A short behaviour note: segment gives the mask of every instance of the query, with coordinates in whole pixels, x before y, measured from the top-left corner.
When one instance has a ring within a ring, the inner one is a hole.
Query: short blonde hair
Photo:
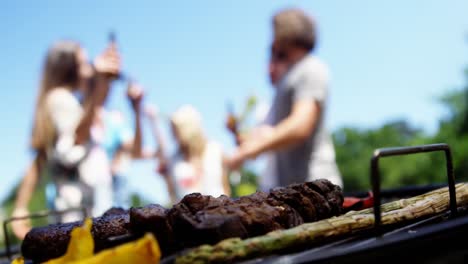
[[[282,45],[295,45],[300,46],[305,48],[309,51],[311,51],[315,48],[316,40],[316,31],[315,24],[314,20],[303,11],[299,9],[286,9],[277,13],[273,18],[274,40]]]

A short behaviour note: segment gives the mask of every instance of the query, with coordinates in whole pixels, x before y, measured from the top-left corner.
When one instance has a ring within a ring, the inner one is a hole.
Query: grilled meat
[[[21,250],[24,257],[38,263],[62,256],[66,251],[70,238],[70,234],[73,228],[79,226],[82,222],[73,222],[71,223],[59,224],[42,227],[34,228],[29,232],[27,234],[22,244]]]
[[[78,222],[65,223],[49,225],[44,227],[33,228],[26,236],[22,244],[21,250],[24,257],[39,263],[54,258],[62,256],[66,251],[70,238],[70,234],[73,228],[82,225],[82,221],[76,221]],[[130,234],[129,221],[129,216],[128,211],[121,211],[118,213],[111,209],[102,216],[93,219],[92,233],[95,243],[95,252],[96,252],[114,245],[107,241],[108,237],[126,235]]]
[[[168,209],[156,204],[152,204],[144,207],[132,208],[130,210],[130,223],[132,231],[136,234],[141,235],[147,232],[153,233],[157,238],[162,251],[165,252],[171,251],[170,247],[173,243],[173,239],[172,230],[171,226],[167,223],[167,215]]]
[[[315,221],[340,214],[343,201],[343,197],[340,187],[334,185],[325,179],[316,181],[276,188],[267,193],[260,191],[248,196],[232,199],[226,196],[214,197],[195,193],[187,195],[169,210],[159,205],[150,205],[138,208],[132,208],[128,211],[121,209],[111,209],[102,216],[93,219],[92,235],[95,241],[95,252],[116,245],[109,242],[110,237],[130,235],[136,238],[147,232],[153,233],[157,238],[164,255],[172,253],[178,250],[203,244],[213,244],[227,238],[236,237],[244,238],[261,235],[274,230],[290,228],[306,222]],[[37,261],[43,261],[60,256],[65,253],[72,229],[82,222],[52,225],[33,229],[26,237],[22,246],[23,255],[27,258]]]
[[[262,192],[232,200],[222,196],[218,198],[196,194],[187,195],[181,202],[169,210],[167,220],[173,231],[173,239],[178,242],[173,246],[178,249],[204,244],[211,244],[226,238],[235,237],[245,238],[264,234],[274,230],[293,227],[306,222],[310,222],[330,217],[340,213],[343,200],[343,196],[339,187],[332,184],[326,180],[320,180],[310,183],[294,184],[286,187],[274,188],[269,194]]]

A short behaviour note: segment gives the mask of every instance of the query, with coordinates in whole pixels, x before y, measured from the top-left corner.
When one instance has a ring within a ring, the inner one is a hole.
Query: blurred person
[[[153,129],[153,133],[158,144],[158,148],[156,155],[159,162],[158,168],[158,172],[162,174],[168,186],[168,192],[173,204],[188,194],[198,192],[207,195],[211,195],[216,197],[223,194],[230,195],[229,185],[226,172],[223,166],[223,161],[224,157],[221,145],[218,143],[207,139],[202,128],[202,118],[198,111],[190,105],[185,105],[176,110],[170,117],[171,131],[177,144],[176,151],[171,157],[167,157],[165,151],[165,144],[157,126],[157,114],[154,109],[149,108],[146,112],[151,122]]]
[[[328,179],[335,184],[342,186],[342,179],[336,164],[334,149],[331,137],[325,128],[325,113],[329,82],[328,68],[319,58],[312,54],[315,48],[317,35],[314,21],[300,9],[287,9],[276,14],[273,18],[273,28],[274,34],[269,65],[269,72],[270,80],[275,88],[275,95],[266,124],[256,128],[246,135],[240,135],[240,146],[227,161],[227,165],[232,169],[238,168],[241,164],[247,160],[256,158],[259,154],[271,152],[270,161],[271,171],[261,179],[261,188],[264,189],[323,178]]]
[[[157,160],[157,167],[156,172],[161,175],[162,175],[166,185],[170,203],[174,203],[177,201],[177,197],[175,189],[174,182],[170,177],[170,176],[167,172],[168,160],[166,156],[167,149],[166,142],[162,135],[159,127],[158,122],[160,118],[160,113],[158,109],[155,105],[149,104],[144,109],[144,113],[148,120],[150,124],[152,133],[154,138],[157,145],[156,151],[149,151],[149,155],[147,150],[145,151],[146,155],[148,155]]]
[[[141,118],[141,104],[143,97],[143,89],[133,81],[129,81],[127,89],[127,97],[130,102],[134,118],[134,132],[128,125],[123,115],[120,111],[106,108],[106,103],[110,90],[103,90],[103,100],[97,108],[96,117],[91,128],[93,140],[101,146],[105,150],[106,157],[110,162],[110,170],[112,177],[112,206],[127,208],[130,206],[129,201],[129,195],[125,175],[128,165],[132,159],[137,159],[144,158],[142,147]],[[100,211],[109,209],[109,207],[100,209]]]
[[[142,149],[141,112],[141,104],[143,97],[143,88],[129,78],[127,86],[127,97],[131,105],[134,119],[134,132],[129,126],[121,111],[114,109],[109,109],[106,105],[106,100],[110,92],[110,89],[104,90],[103,100],[98,106],[96,118],[92,127],[93,135],[95,135],[94,140],[105,150],[107,157],[111,163],[113,206],[117,207],[126,208],[130,207],[130,194],[128,188],[127,180],[125,176],[131,160],[145,158]],[[113,47],[117,44],[115,32],[111,32],[109,36],[109,42]]]
[[[54,209],[61,210],[69,208],[84,207],[90,213],[97,214],[93,211],[95,203],[111,201],[109,185],[110,179],[109,170],[109,163],[101,159],[102,150],[92,141],[91,128],[96,116],[96,107],[104,100],[103,95],[120,71],[120,59],[115,46],[109,46],[92,64],[88,62],[87,53],[76,41],[58,41],[48,50],[43,68],[42,79],[36,106],[31,139],[31,146],[35,156],[20,185],[15,203],[13,216],[18,217],[29,214],[28,205],[36,186],[43,175],[48,175],[54,183],[54,200],[52,204]],[[15,221],[12,225],[15,235],[21,238],[30,230],[29,221]],[[67,213],[63,218],[64,222],[74,220],[79,216]],[[97,196],[92,188],[99,184],[101,192]]]

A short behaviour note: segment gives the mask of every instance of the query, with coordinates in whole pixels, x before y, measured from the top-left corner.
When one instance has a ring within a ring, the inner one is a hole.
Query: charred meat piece
[[[261,203],[267,200],[268,198],[268,193],[262,192],[263,191],[258,191],[250,195],[246,196],[239,197],[238,199],[233,202],[237,203]]]
[[[172,234],[172,229],[167,220],[167,215],[168,209],[156,204],[151,204],[144,207],[132,208],[130,210],[130,223],[132,231],[138,234],[142,235],[147,232],[153,233],[156,237],[163,252],[169,251],[169,246],[173,243]]]
[[[246,228],[248,232],[248,236],[255,236],[260,235],[279,229],[283,228],[280,222],[281,222],[282,212],[285,208],[272,206],[266,203],[260,203],[258,204],[241,204],[238,206],[239,210],[239,214],[242,222]]]
[[[129,213],[129,211],[120,207],[113,207],[109,209],[101,216],[104,217],[112,215],[116,215],[127,214]]]
[[[132,233],[130,227],[130,219],[128,213],[126,214],[117,214],[100,217],[94,218],[92,228],[92,233],[95,243],[95,247],[94,251],[97,252],[116,245],[109,243],[108,238],[118,236],[129,235]]]
[[[280,212],[280,216],[278,220],[282,227],[286,229],[289,228],[297,226],[304,223],[304,221],[301,215],[293,208],[287,204],[281,201],[276,200],[272,198],[268,198],[265,202],[269,204],[270,205],[281,208],[283,209]]]
[[[181,200],[179,204],[184,204],[193,214],[201,210],[213,208],[230,204],[232,201],[228,196],[222,195],[217,198],[207,195],[203,195],[199,193],[193,193],[187,195]]]
[[[73,228],[81,225],[81,222],[74,222],[70,223],[66,223],[34,228],[29,232],[27,234],[22,244],[21,250],[24,257],[39,263],[62,256],[66,251],[70,238],[70,234]]]
[[[185,242],[179,238],[187,237],[187,240],[191,240],[191,238],[195,236],[193,226],[195,226],[196,222],[194,218],[194,215],[187,205],[181,202],[181,203],[176,204],[171,208],[167,214],[167,220],[172,229],[174,239],[177,243],[176,248],[181,248],[186,247]]]
[[[199,193],[194,193],[184,196],[183,199],[178,203],[182,205],[191,212],[194,213],[203,209],[208,206],[209,202],[210,202],[211,196],[206,196]]]
[[[179,203],[174,205],[167,213],[167,221],[173,232],[173,238],[176,243],[171,247],[178,249],[199,245],[205,243],[214,243],[224,238],[227,234],[235,235],[246,233],[245,231],[238,232],[246,229],[241,225],[238,215],[225,213],[221,217],[214,215],[199,215],[197,220],[196,213],[203,212],[228,206],[234,202],[228,197],[223,195],[216,198],[215,197],[203,195],[199,193],[192,193],[184,197]],[[232,225],[237,225],[236,229]]]
[[[323,197],[327,200],[330,206],[332,215],[339,215],[342,211],[342,207],[344,199],[342,189],[338,186],[333,184],[329,181],[325,179],[321,179],[319,180],[303,183],[311,189],[319,193]]]
[[[191,213],[185,206],[178,204],[169,212],[169,221],[174,231],[175,241],[182,243],[181,247],[188,247],[207,243],[211,244],[227,238],[234,237],[244,238],[266,233],[275,230],[283,228],[281,224],[283,215],[284,208],[272,206],[266,203],[244,203],[238,202],[223,206],[213,207],[209,209],[201,210],[196,213],[191,215]]]
[[[235,227],[240,227],[239,223],[230,223],[231,226],[227,229],[231,230],[230,234],[225,233],[221,234],[222,238],[237,237],[246,238],[244,237],[254,236],[258,234],[267,232],[281,228],[281,226],[278,222],[282,208],[277,208],[264,203],[236,203],[225,207],[221,207],[196,213],[195,218],[199,226],[206,225],[208,219],[217,218],[219,219],[226,215],[238,216],[238,220],[242,224],[242,228],[236,231]],[[211,226],[216,223],[210,223]],[[227,222],[222,224],[226,226]]]
[[[195,246],[202,244],[212,244],[229,237],[239,237],[244,238],[248,237],[248,232],[241,220],[241,217],[237,211],[231,207],[227,208],[219,207],[218,208],[206,211],[201,211],[192,216],[182,215],[177,217],[181,217],[181,219],[177,219],[177,221],[173,222],[173,228],[177,231],[176,240],[183,248]],[[179,232],[180,223],[181,223],[186,219],[191,219],[191,221],[184,222],[183,229],[188,233]]]
[[[293,227],[304,223],[326,218],[334,215],[341,206],[341,191],[328,181],[320,179],[313,187],[320,192],[310,188],[308,184],[297,184],[273,189],[269,193],[259,192],[236,199],[229,199],[224,196],[216,198],[195,193],[186,196],[168,212],[168,223],[172,227],[174,238],[179,248],[183,248],[206,244],[212,244],[224,239],[232,237],[238,237],[243,238],[261,235],[274,230]],[[330,194],[327,192],[335,192]]]
[[[326,199],[326,198],[321,195],[304,184],[295,184],[287,187],[291,188],[299,192],[308,199],[315,208],[316,214],[316,218],[312,221],[316,221],[324,218],[328,218],[331,214],[331,207],[329,203]]]
[[[173,231],[173,237],[176,242],[174,247],[178,249],[194,246],[207,243],[211,244],[219,241],[225,238],[236,236],[241,237],[247,237],[248,233],[240,220],[240,216],[229,206],[222,206],[224,204],[232,202],[224,200],[226,196],[220,196],[221,201],[216,201],[217,198],[209,197],[203,198],[198,195],[195,197],[199,201],[212,201],[204,204],[204,207],[200,211],[195,211],[183,202],[176,204],[169,211],[167,215],[167,220]],[[189,195],[192,200],[194,195]]]
[[[307,197],[303,195],[299,192],[291,188],[282,187],[272,189],[270,193],[270,197],[276,200],[283,202],[288,205],[295,209],[302,217],[305,222],[315,221],[317,218],[315,207]]]
[[[22,244],[21,250],[24,257],[32,260],[35,262],[42,262],[62,256],[66,251],[70,238],[70,234],[73,228],[82,225],[81,221],[76,222],[50,225],[43,227],[33,228],[26,236]],[[126,235],[130,234],[129,219],[128,214],[122,213],[124,214],[106,214],[105,216],[99,217],[93,219],[92,233],[95,243],[95,252],[114,246],[107,241],[109,237]]]

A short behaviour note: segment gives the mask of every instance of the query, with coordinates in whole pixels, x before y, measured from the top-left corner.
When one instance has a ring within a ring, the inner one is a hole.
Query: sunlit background
[[[172,142],[164,117],[183,104],[192,104],[202,113],[206,131],[210,138],[220,141],[228,154],[233,148],[233,141],[224,126],[227,102],[232,102],[239,112],[248,96],[256,95],[261,105],[269,105],[272,93],[267,77],[267,65],[271,35],[271,16],[279,9],[292,6],[303,8],[317,19],[320,33],[317,54],[331,67],[332,79],[330,103],[327,110],[327,128],[335,133],[344,127],[354,127],[356,131],[377,130],[385,124],[402,120],[423,135],[417,143],[433,143],[427,138],[439,134],[439,120],[452,113],[439,100],[442,96],[462,89],[466,85],[464,71],[468,58],[468,2],[460,0],[444,1],[329,1],[66,1],[3,1],[0,10],[0,65],[2,92],[0,108],[1,132],[1,169],[0,200],[6,197],[21,178],[32,157],[28,147],[33,112],[43,59],[48,46],[58,39],[69,38],[78,40],[93,57],[105,48],[109,31],[115,31],[123,59],[124,71],[146,88],[145,103],[157,105],[162,113],[160,125],[164,127],[166,140]],[[167,203],[167,195],[161,177],[155,173],[155,161],[139,161],[132,164],[128,176],[132,190],[150,202]],[[123,111],[131,123],[130,107],[125,97],[125,83],[115,83],[108,107]],[[147,147],[156,147],[146,126],[144,140]],[[356,160],[361,171],[366,171],[367,163]]]

